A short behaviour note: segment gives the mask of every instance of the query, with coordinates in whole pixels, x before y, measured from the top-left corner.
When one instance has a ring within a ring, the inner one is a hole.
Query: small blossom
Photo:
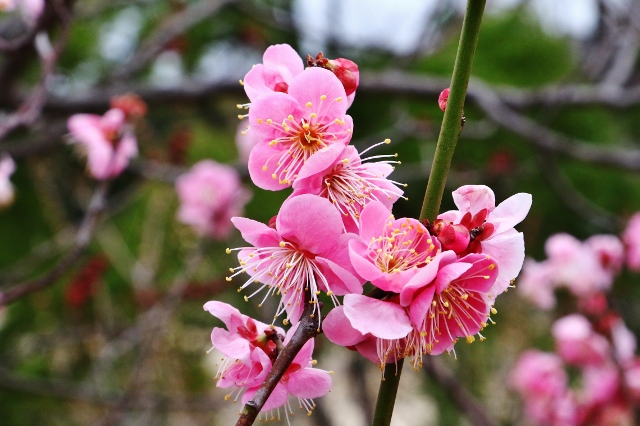
[[[628,268],[636,272],[640,271],[640,212],[634,214],[629,220],[626,228],[623,233],[622,238],[626,248],[626,264]]]
[[[189,172],[180,176],[176,183],[176,189],[181,202],[177,217],[181,222],[191,225],[202,235],[207,235],[217,239],[224,239],[228,237],[232,229],[231,218],[242,213],[244,206],[250,198],[250,194],[242,187],[239,175],[233,167],[226,165],[220,164],[212,160],[203,160],[193,166]]]
[[[554,292],[555,288],[555,284],[553,278],[553,268],[546,262],[537,262],[532,259],[528,258],[524,261],[522,273],[518,281],[518,293],[539,308],[547,310],[551,309],[556,305],[556,300]]]
[[[399,293],[410,279],[417,274],[420,268],[428,264],[440,251],[440,243],[430,235],[427,229],[418,220],[407,218],[395,219],[387,207],[379,201],[371,201],[365,206],[360,215],[359,234],[362,240],[352,240],[349,244],[349,256],[354,269],[364,279],[369,281],[382,290]]]
[[[344,146],[336,144],[322,149],[312,156],[302,167],[293,185],[294,191],[291,197],[307,193],[321,196],[331,201],[341,214],[347,232],[358,232],[360,213],[366,204],[373,200],[379,201],[390,209],[394,202],[402,195],[403,191],[396,187],[396,183],[387,179],[388,175],[393,171],[392,161],[372,162],[365,163],[360,157],[356,149],[351,146]]]
[[[451,194],[458,209],[439,214],[438,219],[454,224],[461,224],[469,230],[471,241],[466,251],[461,254],[480,253],[486,254],[496,261],[500,269],[500,273],[488,297],[494,298],[506,290],[519,273],[522,267],[524,259],[524,243],[523,234],[516,231],[513,227],[525,218],[531,206],[532,200],[530,194],[524,193],[515,194],[496,206],[494,193],[489,187],[481,185],[467,185],[459,188]]]
[[[0,208],[10,205],[14,199],[14,187],[10,180],[11,175],[15,172],[15,163],[9,155],[5,154],[0,154]]]
[[[296,397],[300,403],[300,408],[305,409],[309,415],[315,406],[313,399],[323,396],[330,391],[332,383],[330,373],[324,370],[313,368],[314,363],[312,356],[314,345],[314,339],[307,341],[290,365],[263,406],[261,412],[269,411],[288,404],[289,395]],[[242,398],[242,403],[246,404],[254,395],[261,385],[257,385],[247,389]],[[298,327],[294,326],[287,333],[284,344],[288,343]],[[291,407],[287,406],[287,411],[292,412]]]
[[[263,189],[272,190],[280,190],[292,185],[304,163],[314,154],[323,148],[335,144],[347,145],[351,138],[353,127],[351,116],[346,115],[347,105],[344,101],[346,95],[343,87],[331,72],[318,68],[310,68],[301,73],[292,80],[287,93],[274,93],[263,95],[253,102],[249,112],[251,132],[255,132],[260,141],[251,152],[248,165],[251,178],[255,185]]]
[[[307,55],[307,65],[310,67],[319,67],[327,69],[335,74],[343,85],[347,96],[349,106],[352,104],[355,97],[355,92],[359,83],[359,72],[357,64],[348,59],[342,58],[338,58],[334,60],[325,58],[321,51],[314,59],[311,55]]]
[[[583,316],[579,314],[573,314],[564,317],[556,321],[552,328],[553,334],[556,344],[556,349],[558,353],[566,363],[578,366],[602,366],[610,355],[611,351],[610,345],[605,337],[594,332],[590,322]]]
[[[136,156],[138,152],[136,139],[131,130],[125,121],[125,113],[119,109],[111,109],[102,116],[90,114],[77,114],[70,117],[68,121],[68,127],[74,142],[79,144],[88,157],[88,168],[93,177],[100,180],[116,177],[126,168],[131,158]]]
[[[243,82],[245,91],[251,102],[255,102],[260,95],[276,92],[287,93],[294,77],[303,72],[304,68],[302,60],[292,47],[286,44],[279,44],[268,47],[263,56],[263,64],[256,64],[246,75]]]
[[[339,214],[328,200],[309,194],[305,194],[285,200],[278,214],[273,228],[249,219],[238,217],[232,218],[232,222],[241,233],[244,239],[254,246],[239,248],[238,258],[241,265],[234,269],[234,273],[229,280],[245,271],[250,277],[239,289],[243,289],[255,282],[262,282],[262,286],[249,297],[255,295],[265,287],[269,288],[265,297],[275,294],[282,296],[275,317],[286,311],[288,321],[298,322],[305,304],[305,291],[309,290],[312,303],[317,305],[319,291],[324,291],[337,303],[335,296],[362,292],[363,281],[356,277],[348,261],[347,248],[349,240],[359,238],[354,234],[343,234],[343,225]]]

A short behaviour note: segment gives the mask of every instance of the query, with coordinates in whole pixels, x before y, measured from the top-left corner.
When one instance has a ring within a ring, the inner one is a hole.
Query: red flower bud
[[[470,237],[469,230],[464,225],[458,224],[453,224],[450,222],[438,219],[434,223],[432,228],[436,236],[440,242],[443,250],[452,250],[458,254],[463,253],[469,245],[470,241]]]
[[[117,108],[123,111],[127,119],[144,117],[147,111],[147,106],[145,102],[137,95],[132,93],[128,93],[123,95],[112,97],[110,103],[112,108]]]
[[[447,88],[440,93],[438,100],[438,104],[439,108],[443,111],[445,111],[449,95],[450,90],[451,89]]]
[[[321,51],[314,59],[311,55],[307,55],[307,65],[310,67],[319,67],[327,69],[331,71],[336,75],[343,85],[347,96],[351,95],[357,89],[359,82],[359,72],[357,64],[350,60],[343,58],[339,58],[330,60],[323,56]]]

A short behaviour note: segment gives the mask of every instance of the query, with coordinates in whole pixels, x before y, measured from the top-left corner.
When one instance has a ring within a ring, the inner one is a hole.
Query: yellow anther
[[[338,97],[337,99],[336,97],[336,102],[341,102],[342,101],[342,97]]]
[[[260,117],[257,121],[258,124],[262,124],[263,122],[263,121]]]
[[[225,278],[227,282],[231,282],[232,280],[232,278],[230,277],[225,277]]]
[[[279,244],[280,247],[283,248],[285,247],[286,243],[283,241],[282,240]]]
[[[491,309],[491,313],[495,315],[496,313],[497,315],[497,311],[496,309],[492,307]]]
[[[262,170],[265,171],[267,170],[267,166],[265,164],[263,167],[262,165]]]
[[[271,119],[267,119],[267,124],[272,124],[272,120]]]
[[[231,253],[231,249],[230,248],[226,248],[225,252],[227,253],[225,254],[230,254]]]
[[[324,101],[325,99],[326,101],[326,95],[321,95],[320,99]]]
[[[315,113],[311,113],[310,116],[310,118],[316,118],[317,116],[317,114]]]
[[[294,121],[294,117],[292,115],[288,115],[288,117],[287,117],[290,121]]]
[[[387,139],[384,140],[385,145],[386,144],[390,144],[391,140],[387,138]]]
[[[312,103],[310,102],[308,102],[304,105],[309,108],[312,106]]]
[[[248,302],[249,300],[248,296],[245,295],[244,298],[245,302]]]
[[[243,79],[242,81],[240,78],[239,83],[240,85],[244,85]]]
[[[490,264],[488,267],[489,270],[491,270],[495,269],[495,264]]]
[[[226,401],[230,400],[231,396],[232,395],[228,394],[224,396],[225,401]]]
[[[466,339],[467,343],[473,343],[475,340],[474,336],[467,336]]]

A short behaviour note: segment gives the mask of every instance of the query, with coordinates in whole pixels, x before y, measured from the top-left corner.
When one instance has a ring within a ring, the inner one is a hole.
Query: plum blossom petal
[[[286,44],[277,44],[267,48],[263,56],[263,64],[255,65],[246,75],[244,79],[244,85],[245,91],[250,100],[254,102],[257,97],[266,93],[277,92],[287,93],[289,85],[295,76],[299,74],[305,69],[302,60],[292,47]]]
[[[345,346],[352,346],[363,341],[365,337],[362,333],[354,328],[344,312],[344,306],[338,306],[330,311],[329,313],[325,318],[322,325],[323,332],[330,341],[338,345]]]
[[[374,299],[366,296],[356,295],[346,295],[344,299],[344,313],[354,328],[363,334],[370,334],[383,339],[399,339],[404,337],[413,329],[406,313],[399,304]]]
[[[486,209],[490,212],[494,210],[495,206],[495,196],[493,192],[489,187],[482,185],[466,185],[459,188],[452,193],[454,202],[460,211],[470,212],[473,216],[482,209]]]

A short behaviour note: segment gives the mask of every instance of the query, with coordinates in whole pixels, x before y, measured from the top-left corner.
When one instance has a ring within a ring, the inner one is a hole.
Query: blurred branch
[[[595,204],[576,189],[567,177],[561,170],[552,154],[543,151],[537,156],[537,160],[540,170],[545,170],[542,174],[549,184],[552,189],[565,206],[594,226],[612,233],[617,233],[624,227],[625,223],[623,219]]]
[[[35,122],[39,117],[47,97],[47,84],[54,72],[58,60],[68,40],[70,31],[71,21],[70,9],[61,1],[55,1],[54,6],[61,23],[61,30],[53,47],[48,51],[40,52],[42,64],[39,82],[32,90],[30,95],[23,101],[14,113],[4,117],[0,124],[0,139],[4,138],[8,133],[17,128],[24,125],[29,125]],[[46,33],[42,33],[42,37],[46,37]]]
[[[5,306],[12,302],[33,292],[41,290],[52,285],[68,270],[80,259],[82,254],[89,244],[93,232],[99,221],[100,216],[105,208],[109,181],[104,181],[99,184],[92,198],[84,218],[76,234],[74,248],[56,265],[51,270],[41,277],[34,280],[15,285],[3,292],[0,292],[0,306]]]
[[[489,418],[487,414],[482,407],[450,371],[449,371],[440,363],[436,357],[428,356],[423,359],[423,366],[428,375],[447,393],[450,398],[460,409],[473,425],[478,426],[496,426],[495,422]]]
[[[142,42],[138,49],[127,62],[118,70],[114,74],[114,80],[118,80],[127,79],[144,68],[148,64],[164,49],[166,45],[176,37],[182,34],[195,25],[209,18],[221,9],[222,7],[235,1],[236,0],[200,0],[200,1],[187,7],[174,15],[161,24],[149,38]]]
[[[108,408],[115,407],[123,397],[118,394],[103,395],[103,392],[89,386],[56,379],[44,379],[28,377],[15,373],[5,367],[0,367],[0,387],[37,395],[84,402],[94,405],[103,406]],[[188,398],[182,397],[178,398],[161,395],[142,395],[134,400],[127,399],[125,405],[126,410],[140,410],[159,405],[173,411],[197,411],[208,412],[217,410],[221,404],[216,401],[212,401],[210,395],[194,398]]]

